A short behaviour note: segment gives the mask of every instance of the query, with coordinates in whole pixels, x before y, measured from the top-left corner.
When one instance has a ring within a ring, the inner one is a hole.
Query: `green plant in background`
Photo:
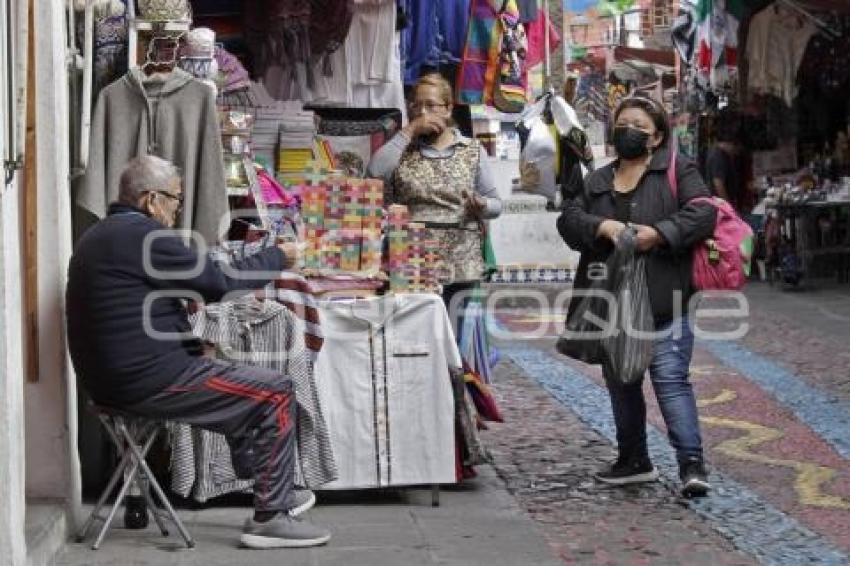
[[[622,14],[635,6],[637,0],[599,0],[597,7],[600,14],[606,16],[621,16]]]

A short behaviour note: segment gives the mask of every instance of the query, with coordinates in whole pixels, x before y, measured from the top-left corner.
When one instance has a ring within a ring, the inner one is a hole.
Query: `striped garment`
[[[324,341],[321,328],[318,307],[315,299],[316,289],[306,278],[299,274],[291,272],[281,272],[277,279],[261,290],[253,293],[259,300],[274,300],[286,307],[303,322],[305,346],[312,362],[316,359]],[[235,260],[240,260],[259,252],[274,239],[266,238],[252,242],[236,240],[226,241],[211,250],[210,254],[212,261],[229,263]]]
[[[499,56],[502,38],[502,29],[498,23],[498,14],[502,10],[503,0],[472,0],[470,17],[467,35],[467,40],[458,74],[456,97],[458,104],[493,104],[493,90],[499,70]]]
[[[316,358],[322,347],[324,340],[321,328],[318,305],[314,296],[315,292],[308,280],[299,274],[288,272],[282,272],[278,278],[265,289],[254,294],[257,298],[276,301],[291,311],[302,323],[305,346],[310,357],[311,362],[315,362]]]
[[[215,344],[221,359],[273,369],[292,378],[295,386],[298,414],[297,420],[296,485],[314,488],[335,480],[338,475],[327,426],[317,392],[312,362],[305,346],[305,322],[285,307],[272,301],[260,301],[251,298],[234,302],[206,305],[190,317],[194,333],[201,338]],[[250,491],[253,481],[237,479],[232,466],[229,447],[223,435],[181,424],[172,424],[171,429],[171,470],[172,490],[184,497],[191,496],[200,502],[234,491]]]

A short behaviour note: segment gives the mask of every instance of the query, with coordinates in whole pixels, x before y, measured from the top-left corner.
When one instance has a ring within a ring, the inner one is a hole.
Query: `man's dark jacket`
[[[119,406],[135,403],[169,386],[173,380],[193,364],[202,353],[200,342],[192,337],[184,303],[178,295],[151,301],[145,314],[145,302],[157,291],[171,292],[191,298],[187,292],[197,293],[206,302],[218,301],[232,291],[260,288],[269,282],[269,276],[230,277],[215,264],[186,245],[183,239],[171,232],[162,233],[163,225],[132,207],[113,204],[106,218],[87,231],[80,240],[70,262],[66,299],[69,349],[75,370],[94,400],[107,405]],[[285,257],[279,248],[271,247],[234,266],[235,270],[274,273],[283,270]],[[181,333],[183,338],[157,339],[146,330],[146,319],[150,328],[161,333]],[[147,237],[149,246],[149,267],[154,269],[146,269],[144,256]],[[152,238],[157,233],[165,236]]]
[[[676,167],[678,199],[674,197],[668,182],[667,171],[671,155],[665,147],[654,154],[632,197],[631,222],[655,227],[664,240],[661,246],[650,251],[647,260],[647,279],[653,315],[658,323],[669,321],[678,313],[688,314],[687,305],[693,293],[691,278],[693,245],[713,234],[716,218],[716,209],[708,203],[691,203],[694,198],[712,196],[693,163],[679,156]],[[613,244],[608,240],[595,236],[602,220],[616,218],[616,205],[613,190],[614,173],[617,161],[593,172],[586,177],[583,190],[573,198],[565,200],[562,212],[557,221],[557,227],[562,237],[571,248],[581,252],[574,288],[581,289],[589,288],[588,267],[594,263],[605,262],[613,250]],[[579,302],[574,299],[570,305],[572,310]],[[674,301],[678,290],[681,301]]]

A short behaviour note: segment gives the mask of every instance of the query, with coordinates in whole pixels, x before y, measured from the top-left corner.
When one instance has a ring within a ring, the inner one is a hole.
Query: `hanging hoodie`
[[[92,122],[90,141],[90,156],[84,179],[75,197],[75,203],[100,218],[105,216],[108,204],[117,200],[120,176],[128,161],[148,153],[167,159],[179,168],[183,179],[184,205],[178,228],[195,230],[213,245],[229,224],[229,208],[226,189],[221,140],[214,94],[210,88],[179,68],[172,71],[163,82],[147,79],[138,68],[133,68],[124,76],[103,89],[98,98]]]

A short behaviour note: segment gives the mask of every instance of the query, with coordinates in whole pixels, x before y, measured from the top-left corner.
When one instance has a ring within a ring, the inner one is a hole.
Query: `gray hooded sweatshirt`
[[[117,199],[121,172],[131,158],[148,154],[156,155],[172,162],[181,170],[184,186],[184,208],[177,227],[196,230],[211,244],[216,243],[229,224],[229,207],[226,189],[221,140],[214,91],[179,68],[172,71],[164,81],[148,80],[138,68],[133,68],[123,77],[104,88],[99,95],[92,122],[90,156],[84,178],[75,197],[75,203],[102,219],[106,214],[108,205]]]

